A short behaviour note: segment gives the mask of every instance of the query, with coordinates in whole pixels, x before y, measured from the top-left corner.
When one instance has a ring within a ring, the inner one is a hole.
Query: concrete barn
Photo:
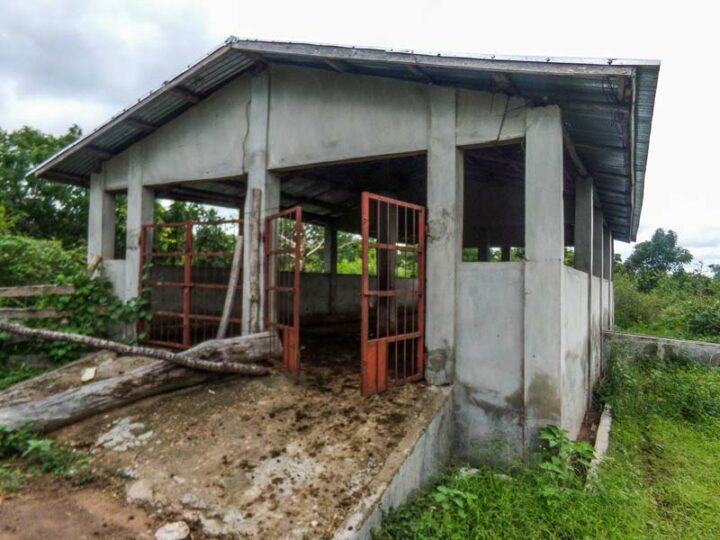
[[[242,272],[230,327],[235,335],[275,327],[282,335],[286,369],[295,373],[314,357],[304,340],[319,328],[345,324],[350,368],[358,370],[366,395],[423,378],[432,385],[453,385],[454,452],[471,459],[478,448],[502,438],[512,454],[531,447],[539,427],[555,423],[578,435],[594,382],[603,370],[601,334],[613,324],[613,241],[633,241],[638,231],[659,62],[636,60],[434,55],[313,44],[248,41],[231,37],[213,52],[88,135],[39,165],[32,173],[46,179],[90,188],[88,256],[100,255],[118,296],[129,300],[146,286],[154,316],[147,329],[149,342],[180,349],[214,335],[228,283],[230,253],[203,253],[192,247],[208,224],[152,225],[155,198],[207,203],[238,210],[222,227],[243,236]],[[324,228],[324,272],[302,272],[302,235],[309,225]],[[338,274],[338,231],[354,234],[363,255],[362,274]],[[153,253],[152,238],[166,227],[185,239],[173,253]],[[115,246],[118,196],[127,196],[126,235],[123,252]],[[575,253],[573,267],[564,262],[568,247]]]

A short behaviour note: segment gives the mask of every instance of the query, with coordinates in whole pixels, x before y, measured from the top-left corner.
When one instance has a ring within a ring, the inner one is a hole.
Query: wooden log
[[[190,349],[177,353],[150,347],[134,346],[89,336],[27,327],[17,324],[0,321],[0,330],[19,335],[42,339],[80,344],[93,348],[110,350],[126,355],[145,356],[162,360],[190,368],[220,373],[235,373],[249,375],[264,375],[269,372],[269,368],[251,363],[276,357],[281,354],[282,346],[277,334],[273,332],[266,332],[218,340],[210,340]]]
[[[222,314],[216,338],[221,339],[225,338],[230,317],[235,299],[240,270],[242,263],[243,237],[239,234],[236,239],[232,262],[231,270]]]
[[[43,432],[51,431],[105,411],[132,403],[138,400],[177,389],[192,386],[219,378],[217,374],[182,367],[159,359],[146,366],[131,371],[120,376],[102,380],[74,388],[33,401],[16,404],[0,408],[0,424],[18,428],[26,425],[34,431]]]
[[[0,298],[9,298],[32,297],[41,296],[64,295],[74,294],[75,290],[73,285],[34,285],[32,286],[8,287],[0,288]]]
[[[18,308],[0,308],[0,321],[12,319],[44,319],[69,317],[72,313],[68,311],[59,311],[50,308],[44,309]]]

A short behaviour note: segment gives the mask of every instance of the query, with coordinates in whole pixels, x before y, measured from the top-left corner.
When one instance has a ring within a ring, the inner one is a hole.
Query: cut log
[[[145,356],[162,360],[190,368],[219,373],[235,373],[249,375],[266,375],[270,368],[252,363],[281,356],[282,346],[277,334],[273,332],[266,332],[218,340],[211,340],[179,353],[175,353],[150,347],[133,346],[89,336],[27,327],[17,324],[0,321],[0,330],[18,335],[41,339],[74,343],[98,349],[105,349],[128,355]]]
[[[0,408],[0,424],[16,428],[27,426],[34,431],[41,432],[51,431],[105,411],[132,403],[144,398],[181,388],[192,386],[220,378],[218,374],[181,367],[165,361],[159,360],[120,376],[98,381],[32,401]]]

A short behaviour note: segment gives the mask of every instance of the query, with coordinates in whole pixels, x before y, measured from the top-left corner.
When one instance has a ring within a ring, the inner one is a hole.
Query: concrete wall
[[[457,282],[456,364],[454,402],[457,438],[454,452],[464,459],[475,460],[479,458],[477,447],[482,449],[500,439],[506,445],[507,455],[521,453],[523,445],[524,392],[523,387],[523,329],[524,263],[462,263],[458,265]]]
[[[720,367],[720,344],[705,342],[673,339],[608,331],[604,333],[604,346],[606,358],[618,351],[624,350],[634,355],[656,357],[663,360],[682,359],[687,359],[713,367]]]
[[[495,94],[466,90],[457,90],[457,129],[456,140],[458,146],[469,146],[491,142],[500,142],[521,139],[525,136],[526,109],[524,100],[516,97],[509,97],[504,94]]]
[[[589,284],[588,275],[573,268],[565,267],[563,279],[563,362],[562,391],[563,395],[562,408],[562,427],[570,432],[570,437],[577,437],[585,413],[588,397],[588,386],[587,382],[588,372],[589,339],[588,330],[588,290]]]
[[[204,180],[239,176],[245,173],[243,143],[248,131],[247,107],[250,97],[250,78],[243,77],[232,82],[133,146],[139,149],[140,154],[143,185],[149,186],[175,182]],[[114,190],[127,189],[129,149],[104,164],[107,189]]]
[[[273,66],[271,70],[271,87],[268,167],[272,169],[361,158],[422,151],[427,147],[427,107],[428,85],[357,75],[349,75],[318,70]]]

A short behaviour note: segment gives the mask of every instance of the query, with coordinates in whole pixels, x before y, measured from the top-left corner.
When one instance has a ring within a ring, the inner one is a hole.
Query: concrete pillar
[[[138,296],[140,281],[140,239],[142,225],[152,223],[154,212],[154,192],[150,189],[143,186],[142,177],[141,148],[132,145],[129,150],[127,209],[125,273],[125,300]],[[145,248],[151,250],[151,244]]]
[[[591,178],[577,178],[576,182],[575,201],[574,248],[575,258],[575,268],[589,274],[592,272],[593,249],[593,207],[594,201],[593,184]]]
[[[525,231],[526,261],[525,265],[524,352],[525,448],[531,448],[536,445],[537,430],[548,424],[562,425],[563,335],[563,275],[564,267],[563,164],[563,145],[561,111],[556,105],[529,109],[526,120],[526,158]]]
[[[337,236],[337,226],[333,223],[325,227],[325,240],[324,271],[329,274],[329,288],[328,313],[334,313],[335,309],[335,299],[337,296],[337,259],[338,255]]]
[[[593,269],[594,219],[594,190],[592,178],[577,178],[575,196],[575,221],[574,230],[575,268],[587,274],[588,284],[587,309],[588,318],[587,331],[588,336],[587,343],[587,357],[585,389],[587,398],[586,406],[590,408],[592,399],[593,372],[592,359],[594,344],[594,338],[592,330],[592,309],[593,287],[592,273]]]
[[[267,170],[267,148],[270,92],[269,74],[267,70],[253,78],[251,85],[251,98],[249,116],[249,131],[246,145],[247,165],[247,195],[245,200],[243,233],[245,241],[243,245],[244,261],[252,261],[256,256],[260,266],[259,281],[261,299],[264,297],[264,256],[262,242],[258,242],[259,251],[253,254],[253,243],[250,239],[250,231],[252,220],[252,189],[259,189],[262,194],[260,225],[261,239],[264,229],[266,216],[278,212],[280,207],[280,181],[277,176]],[[250,309],[251,273],[248,269],[249,264],[244,262],[242,308],[242,331],[246,334],[250,329]],[[264,302],[260,300],[259,322],[264,320]]]
[[[478,255],[477,260],[480,262],[485,262],[489,261],[490,257],[489,231],[485,230],[478,230]]]
[[[603,319],[603,329],[611,329],[611,315],[612,305],[610,301],[610,295],[609,288],[611,288],[612,258],[612,237],[609,227],[605,226],[603,233],[603,279],[605,280],[603,283],[604,299],[607,304],[606,310],[607,314]]]
[[[603,260],[604,242],[603,237],[604,225],[604,221],[601,208],[596,205],[593,212],[593,275],[600,277],[602,276],[603,266]]]
[[[101,256],[104,261],[114,259],[115,253],[116,213],[114,194],[105,190],[105,179],[104,172],[92,174],[90,180],[88,229],[88,248],[87,252],[88,262],[96,255]]]
[[[445,384],[452,381],[454,372],[455,348],[455,315],[456,267],[461,258],[461,245],[463,166],[462,152],[457,149],[455,137],[456,125],[456,89],[431,85],[430,90],[430,118],[427,161],[427,202],[429,231],[427,239],[426,268],[426,347],[428,352],[425,378],[432,384]]]
[[[511,246],[507,243],[502,245],[501,250],[501,259],[503,262],[507,262],[511,261]]]

